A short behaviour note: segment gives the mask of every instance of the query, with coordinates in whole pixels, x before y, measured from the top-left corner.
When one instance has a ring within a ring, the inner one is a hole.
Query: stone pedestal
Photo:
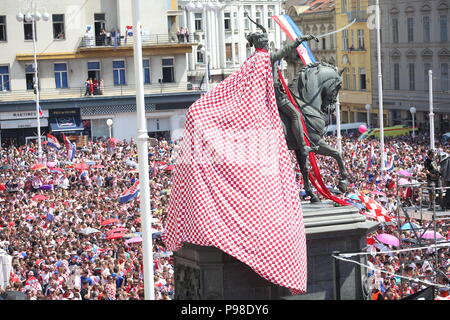
[[[185,244],[182,249],[175,253],[175,298],[185,300],[208,300],[217,299],[221,300],[236,299],[240,300],[251,299],[274,300],[278,299],[297,300],[334,300],[333,261],[331,255],[333,251],[348,252],[360,252],[365,245],[366,235],[377,227],[378,223],[368,221],[353,207],[334,207],[331,202],[325,202],[318,204],[312,204],[306,203],[302,205],[305,222],[307,241],[308,271],[308,283],[307,294],[292,296],[286,288],[274,285],[259,276],[246,265],[214,247],[203,247],[189,244]],[[361,268],[356,264],[340,262],[341,299],[352,300],[363,299]]]

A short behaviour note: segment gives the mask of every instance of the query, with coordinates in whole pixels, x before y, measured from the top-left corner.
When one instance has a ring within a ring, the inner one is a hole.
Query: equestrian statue
[[[326,143],[324,138],[330,117],[335,111],[335,106],[342,81],[341,75],[344,70],[340,71],[334,66],[324,62],[313,63],[305,66],[298,73],[289,88],[301,112],[293,105],[283,87],[276,71],[278,62],[292,53],[302,42],[313,40],[319,41],[316,37],[309,35],[298,38],[291,44],[276,52],[271,54],[271,59],[274,78],[274,86],[278,109],[282,121],[288,149],[295,151],[297,161],[299,165],[303,179],[305,192],[312,202],[320,202],[319,198],[312,192],[308,174],[308,158],[309,152],[331,157],[337,161],[339,168],[339,178],[338,189],[342,192],[346,192],[348,185],[348,174],[340,152]],[[257,23],[247,16],[262,32],[253,32],[246,36],[249,43],[257,49],[269,50],[267,32],[264,27]],[[307,130],[307,136],[304,132],[301,121],[302,116]],[[305,135],[309,141],[310,147],[305,143]]]

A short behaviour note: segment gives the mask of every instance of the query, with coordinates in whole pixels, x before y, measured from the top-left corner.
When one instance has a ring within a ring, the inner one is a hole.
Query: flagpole
[[[141,0],[133,0],[133,5],[134,49],[134,58],[136,91],[137,127],[137,138],[140,192],[140,209],[143,244],[142,250],[143,254],[144,284],[144,288],[145,300],[155,300],[154,285],[153,256],[153,247],[150,220],[151,222],[150,190],[149,186],[150,182],[149,175],[148,150],[148,139],[149,141],[145,112],[144,86],[142,51],[141,18]]]
[[[434,126],[434,122],[433,101],[433,72],[431,69],[428,71],[429,75],[429,112],[430,132],[430,146],[431,150],[435,150],[435,145]]]
[[[337,96],[336,107],[336,121],[337,139],[337,144],[338,150],[342,155],[342,146],[341,127],[341,121],[340,112],[341,114],[340,108],[340,104],[339,95]]]
[[[378,84],[379,106],[379,114],[380,136],[380,141],[381,163],[381,173],[384,174],[385,168],[385,163],[384,142],[384,130],[383,107],[383,94],[382,92],[383,88],[383,84],[382,80],[383,78],[382,74],[381,55],[381,22],[380,11],[379,0],[376,0],[376,17],[377,39],[377,51],[378,73]]]
[[[34,67],[35,75],[34,84],[36,100],[37,123],[38,143],[38,162],[41,163],[43,159],[42,158],[42,150],[41,135],[40,106],[39,108],[40,100],[39,82],[38,77],[37,55],[36,36],[36,8],[32,2],[33,19],[32,17],[32,39],[33,43],[34,61]]]

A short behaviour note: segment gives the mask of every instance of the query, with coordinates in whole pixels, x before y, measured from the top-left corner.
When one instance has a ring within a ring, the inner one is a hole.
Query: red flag
[[[214,89],[207,93],[190,107],[186,117],[186,127],[173,178],[172,193],[168,210],[168,218],[164,240],[169,250],[178,250],[184,242],[205,246],[213,246],[227,253],[250,266],[258,274],[269,281],[288,288],[295,293],[305,292],[307,280],[306,238],[298,188],[276,103],[270,57],[266,51],[258,51],[247,60],[241,68],[226,79]]]

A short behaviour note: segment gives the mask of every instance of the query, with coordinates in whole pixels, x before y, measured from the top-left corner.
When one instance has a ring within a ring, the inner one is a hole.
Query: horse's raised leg
[[[340,191],[345,193],[349,184],[348,177],[348,173],[341,155],[339,151],[329,145],[322,139],[321,138],[318,142],[319,149],[315,152],[322,155],[331,157],[335,159],[339,167],[339,173],[340,171],[338,188]]]

